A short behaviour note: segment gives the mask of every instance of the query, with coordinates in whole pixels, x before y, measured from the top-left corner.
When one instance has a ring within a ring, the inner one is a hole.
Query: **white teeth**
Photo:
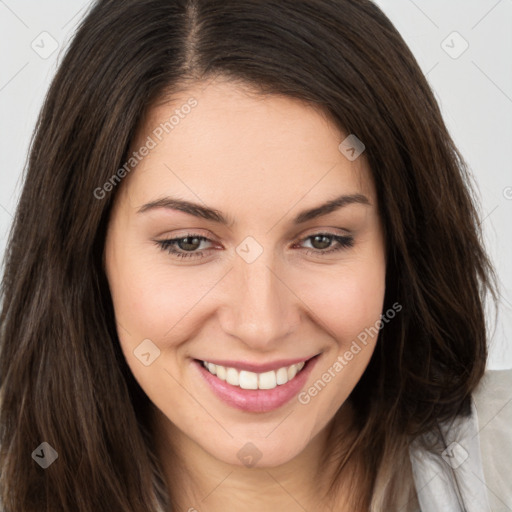
[[[276,375],[276,379],[277,385],[281,385],[287,383],[288,381],[288,374],[287,369],[288,368],[284,367],[277,370]]]
[[[214,364],[209,362],[203,361],[203,366],[211,373],[231,385],[240,387],[243,389],[274,389],[276,386],[285,384],[291,380],[301,371],[305,364],[304,362],[292,365],[288,367],[282,367],[275,371],[269,371],[262,373],[257,373],[243,370],[239,371],[237,369]]]
[[[226,379],[226,372],[227,374],[225,367],[221,366],[217,366],[216,370],[217,370],[216,374],[218,378],[225,381]]]
[[[263,373],[259,374],[258,383],[259,389],[274,389],[277,385],[277,377],[275,371],[270,371]]]
[[[232,368],[227,368],[226,371],[226,382],[234,386],[239,386],[239,373],[236,369]]]
[[[239,386],[243,389],[258,389],[258,374],[253,372],[245,371],[240,371],[239,376]]]

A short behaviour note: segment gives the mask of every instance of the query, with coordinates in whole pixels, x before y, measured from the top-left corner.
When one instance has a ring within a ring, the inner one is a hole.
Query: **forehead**
[[[139,203],[169,193],[177,193],[190,198],[207,198],[212,202],[223,204],[230,200],[238,204],[260,206],[263,199],[267,208],[274,204],[293,204],[306,195],[324,199],[326,194],[351,193],[363,193],[374,198],[373,185],[364,155],[351,162],[337,147],[347,136],[318,108],[296,99],[280,95],[263,95],[246,87],[226,81],[215,81],[196,85],[154,105],[148,112],[139,128],[131,149],[136,152],[145,146],[151,148],[128,176],[122,186],[128,190],[132,202]]]

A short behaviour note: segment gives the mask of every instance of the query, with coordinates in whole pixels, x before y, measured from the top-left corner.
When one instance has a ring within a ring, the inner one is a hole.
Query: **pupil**
[[[186,250],[188,249],[192,250],[196,249],[197,243],[199,243],[200,243],[198,238],[196,237],[185,237],[179,244],[181,249]],[[190,240],[195,241],[196,243],[190,242],[186,242]],[[189,247],[182,247],[188,245]],[[194,246],[190,248],[190,245]]]
[[[321,241],[322,237],[326,242],[325,242],[323,247],[316,247],[319,249],[324,249],[328,247],[329,245],[329,237],[328,237],[324,235],[318,235],[314,236],[313,242],[316,242],[319,238]]]

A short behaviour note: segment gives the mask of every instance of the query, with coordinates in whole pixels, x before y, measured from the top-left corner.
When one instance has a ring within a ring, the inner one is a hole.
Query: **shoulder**
[[[498,412],[497,408],[502,408],[512,400],[512,368],[505,370],[487,370],[473,394],[473,396],[477,409],[479,420],[485,416]]]
[[[491,439],[492,435],[496,435],[501,440],[507,443],[512,443],[512,369],[507,370],[487,370],[472,396],[477,414],[479,432],[481,439],[492,441],[496,445],[497,438]]]
[[[459,416],[439,424],[439,430],[430,432],[415,439],[410,446],[410,455],[414,480],[420,507],[423,512],[437,512],[441,510],[465,510],[469,512],[499,512],[512,509],[512,487],[509,482],[512,471],[512,370],[487,370],[472,395],[471,412],[470,416]],[[425,449],[422,440],[435,445],[432,449]]]
[[[476,410],[482,462],[489,499],[492,510],[512,510],[512,486],[509,481],[512,473],[512,369],[507,370],[487,370],[473,394],[473,400]]]

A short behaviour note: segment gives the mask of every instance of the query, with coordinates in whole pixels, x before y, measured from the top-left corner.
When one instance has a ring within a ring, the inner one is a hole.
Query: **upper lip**
[[[253,363],[246,361],[235,361],[211,359],[201,359],[201,361],[206,361],[213,364],[225,367],[229,367],[241,370],[250,371],[256,373],[262,373],[267,371],[276,370],[283,367],[287,367],[296,364],[307,361],[316,356],[310,356],[303,358],[285,359],[264,363]]]

